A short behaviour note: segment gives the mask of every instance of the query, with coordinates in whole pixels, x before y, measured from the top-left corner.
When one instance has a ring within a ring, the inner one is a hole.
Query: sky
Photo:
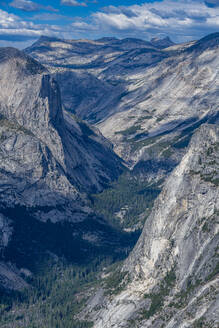
[[[162,38],[168,36],[176,43],[199,39],[204,36],[211,33],[219,32],[219,0],[124,0],[47,0],[0,0],[0,46],[13,46],[21,49],[27,47],[42,35],[53,36],[60,38],[71,39],[77,39],[81,38],[96,39],[106,36],[122,38],[131,37],[149,40],[153,37],[157,37]]]

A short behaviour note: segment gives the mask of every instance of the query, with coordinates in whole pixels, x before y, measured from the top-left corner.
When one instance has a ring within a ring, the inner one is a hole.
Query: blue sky
[[[50,0],[46,1],[40,0],[0,0],[0,46],[6,46],[10,45],[22,48],[33,42],[41,35],[49,35],[69,39],[88,38],[93,39],[105,36],[114,36],[119,38],[132,37],[142,38],[147,40],[153,37],[163,37],[168,36],[176,42],[182,42],[200,38],[207,34],[219,31],[219,0],[139,0],[135,1],[131,0],[60,0]]]

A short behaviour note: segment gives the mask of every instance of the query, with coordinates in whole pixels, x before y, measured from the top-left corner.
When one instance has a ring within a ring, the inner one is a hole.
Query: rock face
[[[79,191],[101,190],[103,185],[118,175],[121,168],[120,161],[113,152],[110,143],[105,140],[98,131],[91,128],[83,122],[76,121],[74,117],[66,113],[63,114],[60,93],[57,83],[46,71],[43,67],[22,53],[14,49],[1,49],[0,57],[1,73],[0,109],[1,117],[1,144],[2,168],[7,169],[12,174],[17,174],[23,167],[23,174],[29,170],[29,176],[33,181],[33,185],[47,179],[51,180],[47,185],[52,184],[57,193],[71,194],[75,200],[79,195]],[[33,205],[30,200],[26,197],[28,205]],[[35,205],[38,203],[37,198],[32,200]],[[5,60],[9,53],[9,60]],[[8,164],[13,161],[13,165]],[[49,203],[49,199],[45,200]]]
[[[63,112],[59,88],[57,83],[43,66],[23,53],[13,48],[1,48],[0,53],[0,152],[0,214],[0,248],[3,258],[6,256],[10,261],[10,256],[5,255],[5,249],[16,234],[15,227],[17,220],[29,220],[37,219],[43,222],[69,222],[76,223],[84,220],[93,213],[87,204],[87,193],[101,191],[104,186],[118,176],[123,168],[121,160],[114,153],[111,145],[101,134],[98,130],[79,120],[67,112]],[[5,275],[9,270],[2,264],[1,274]],[[10,285],[7,281],[6,286]]]
[[[218,277],[219,213],[219,147],[219,127],[212,125],[204,125],[194,134],[189,148],[182,160],[167,180],[161,193],[157,200],[150,216],[146,223],[141,236],[134,249],[123,266],[123,270],[129,277],[123,291],[106,302],[105,307],[94,316],[95,328],[144,327],[163,327],[170,328],[195,327],[199,324],[205,327],[218,327],[218,307],[219,303],[218,286],[219,281]]]
[[[194,130],[201,124],[218,114],[218,53],[219,49],[218,44],[219,34],[216,34],[211,37],[211,41],[207,38],[195,43],[191,43],[186,49],[184,45],[178,46],[174,46],[164,50],[167,58],[160,58],[156,64],[152,63],[146,67],[134,69],[124,74],[123,78],[126,82],[126,91],[119,104],[119,109],[114,114],[97,124],[103,134],[114,143],[116,151],[133,166],[140,162],[144,162],[153,156],[155,160],[164,159],[167,157],[178,162],[176,154],[186,145]]]
[[[194,131],[205,122],[213,122],[218,120],[218,69],[219,61],[218,51],[219,33],[214,33],[200,40],[180,45],[172,45],[169,39],[146,41],[135,39],[118,40],[113,38],[105,38],[94,41],[82,40],[78,41],[58,40],[43,38],[25,51],[30,55],[44,63],[62,84],[61,90],[66,110],[73,111],[82,118],[97,125],[103,134],[107,138],[114,144],[114,149],[128,164],[132,168],[142,171],[146,176],[149,166],[153,168],[152,172],[148,172],[148,180],[161,180],[177,165],[182,157]],[[84,82],[80,83],[82,77]],[[164,47],[165,42],[168,48]]]
[[[11,236],[12,230],[10,226],[10,221],[8,221],[1,213],[0,216],[0,251],[7,246]]]
[[[98,120],[103,119],[110,114],[113,109],[113,106],[116,106],[121,93],[123,89],[122,86],[118,87],[112,85],[107,82],[101,80],[92,74],[88,72],[79,72],[68,70],[64,70],[66,71],[58,72],[53,74],[54,77],[59,83],[65,109],[70,112],[75,112],[78,116],[91,123],[96,122],[98,118]]]

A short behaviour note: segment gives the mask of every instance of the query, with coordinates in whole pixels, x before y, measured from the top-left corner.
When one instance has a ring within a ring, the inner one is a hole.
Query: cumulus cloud
[[[0,9],[0,40],[11,40],[20,42],[36,38],[43,34],[46,35],[56,36],[62,38],[98,38],[103,36],[130,37],[136,37],[145,39],[149,39],[156,36],[161,37],[168,36],[176,42],[188,41],[194,39],[198,39],[208,34],[219,31],[219,6],[217,6],[218,0],[177,0],[165,0],[161,2],[145,3],[141,5],[123,6],[109,6],[102,9],[85,18],[75,17],[73,23],[68,16],[65,20],[65,16],[58,15],[50,13],[45,13],[45,15],[36,15],[32,17],[32,22],[29,18],[25,20]],[[61,19],[65,24],[61,25],[45,24],[37,24],[36,21],[38,19],[50,21]],[[75,2],[79,3],[79,1],[73,0],[62,0],[63,4],[68,1],[73,5]],[[26,0],[24,1],[33,3],[33,1]],[[211,6],[206,4],[211,2]]]
[[[26,11],[36,11],[40,9],[40,6],[38,4],[31,1],[25,0],[16,0],[12,1],[9,5],[12,7]]]
[[[24,41],[33,39],[37,38],[42,35],[49,35],[58,36],[62,35],[63,31],[60,27],[55,25],[41,24],[35,24],[32,22],[24,21],[14,14],[10,14],[0,9],[0,40],[15,41]]]
[[[84,7],[88,5],[84,2],[80,2],[76,0],[61,0],[61,4],[69,6],[82,6]]]
[[[29,0],[14,0],[8,4],[10,5],[10,6],[27,12],[38,11],[42,9],[48,10],[51,11],[58,11],[50,6],[44,6],[42,5]]]
[[[87,33],[91,30],[102,31],[102,34],[121,36],[136,36],[143,38],[149,38],[158,35],[168,35],[176,41],[185,41],[198,38],[209,33],[219,30],[219,8],[212,8],[206,5],[204,1],[198,0],[187,0],[181,1],[165,0],[162,2],[146,3],[141,5],[125,6],[116,7],[112,6],[105,8],[101,11],[95,13],[90,17],[90,21],[81,21],[80,27],[78,23],[79,22],[73,23],[73,27],[79,32]],[[209,2],[218,2],[215,0],[209,0]]]

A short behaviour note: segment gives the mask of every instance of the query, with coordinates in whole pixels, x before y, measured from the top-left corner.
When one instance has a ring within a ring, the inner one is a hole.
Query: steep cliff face
[[[120,164],[119,160],[112,151],[112,146],[101,136],[99,132],[93,130],[82,122],[77,122],[74,118],[67,114],[63,116],[62,107],[59,89],[55,80],[50,77],[42,66],[22,53],[14,49],[1,49],[1,72],[0,111],[3,116],[10,121],[16,122],[20,126],[29,131],[29,139],[31,139],[31,135],[48,148],[54,158],[69,177],[75,183],[76,187],[87,191],[93,188],[97,190],[101,190],[101,185],[117,175],[120,169]],[[111,166],[105,165],[109,161]],[[98,153],[103,155],[98,158]]]
[[[0,273],[0,282],[6,287],[15,288],[18,280],[17,287],[25,286],[20,276],[20,271],[7,264],[11,261],[16,264],[20,261],[19,266],[29,264],[24,254],[37,260],[33,245],[34,241],[39,252],[53,251],[54,253],[59,249],[54,245],[58,240],[64,244],[62,234],[67,233],[66,240],[75,247],[86,233],[94,233],[98,245],[102,244],[95,233],[106,236],[105,232],[108,228],[105,222],[97,219],[88,205],[87,194],[91,192],[97,192],[118,176],[123,169],[122,162],[113,151],[111,143],[106,140],[98,130],[77,119],[73,115],[63,112],[59,88],[57,82],[51,77],[43,66],[20,51],[12,48],[1,48],[0,53],[0,188],[0,259],[6,263],[1,262]],[[77,224],[85,220],[89,221],[88,228],[78,229],[74,226],[54,228],[51,224],[63,222]],[[50,236],[48,243],[46,238],[39,237],[44,228]],[[60,229],[60,235],[53,236],[55,229]],[[95,231],[92,220],[96,222],[97,230]],[[24,231],[29,234],[25,240]],[[68,250],[72,255],[75,251]],[[35,234],[30,237],[33,230]],[[32,224],[33,228],[28,232]],[[86,248],[88,244],[81,246]],[[45,223],[45,227],[41,224]]]
[[[53,76],[59,83],[63,101],[63,105],[65,109],[71,112],[75,112],[77,116],[91,123],[96,123],[97,120],[105,119],[114,110],[114,106],[117,106],[118,101],[123,90],[123,86],[114,86],[106,82],[99,79],[91,73],[84,71],[79,71],[63,70],[65,71],[54,73]]]
[[[64,170],[56,159],[47,145],[39,140],[32,132],[12,121],[8,120],[2,116],[0,122],[0,133],[1,137],[0,150],[1,167],[0,178],[0,186],[1,190],[0,201],[3,206],[12,206],[21,205],[30,207],[39,206],[45,206],[52,207],[64,204],[67,199],[72,201],[78,209],[82,206],[82,200],[80,194],[75,187],[70,183],[65,174]],[[59,217],[52,216],[52,220],[59,220]],[[46,217],[50,217],[50,213],[45,213]],[[40,218],[39,212],[37,215]]]
[[[105,304],[105,308],[98,312],[95,323],[95,328],[138,327],[164,327],[172,328],[201,326],[206,327],[217,327],[218,321],[218,306],[219,302],[218,287],[218,281],[219,209],[219,151],[219,127],[212,125],[203,125],[193,137],[188,151],[166,182],[163,190],[157,200],[150,216],[146,223],[141,236],[134,249],[123,266],[123,271],[126,275],[121,284],[124,290],[118,295],[113,297]]]

